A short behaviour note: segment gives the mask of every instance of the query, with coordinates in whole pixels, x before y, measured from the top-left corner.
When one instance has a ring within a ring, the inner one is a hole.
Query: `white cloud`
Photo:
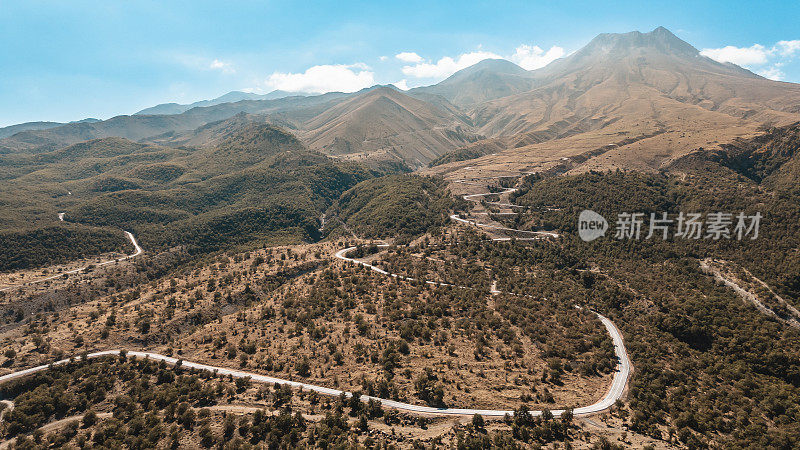
[[[759,65],[766,64],[774,49],[769,49],[759,44],[755,44],[750,47],[740,47],[730,46],[714,49],[703,49],[699,54],[706,56],[719,62],[728,62],[743,66]]]
[[[379,56],[379,60],[383,62],[384,61],[388,60],[388,57],[386,56]]]
[[[486,59],[493,59],[502,58],[501,56],[490,52],[480,51],[465,53],[455,59],[450,57],[444,57],[440,59],[435,63],[420,62],[420,63],[403,67],[402,72],[407,75],[418,78],[444,78],[451,75],[457,71],[475,64]]]
[[[486,59],[507,59],[513,61],[527,70],[540,68],[563,56],[565,52],[563,48],[553,45],[547,52],[537,46],[523,45],[517,47],[514,54],[507,58],[492,52],[480,50],[462,54],[457,57],[444,57],[435,62],[426,61],[415,52],[405,52],[395,55],[398,59],[415,64],[403,66],[402,71],[405,75],[416,78],[443,79],[460,70]]]
[[[720,62],[730,62],[746,68],[766,78],[774,80],[782,80],[786,77],[782,68],[787,62],[792,60],[796,54],[800,53],[800,40],[782,40],[770,47],[759,44],[754,44],[749,47],[741,47],[729,46],[713,49],[704,49],[699,53]]]
[[[407,79],[402,79],[402,80],[392,83],[394,86],[401,90],[406,91],[410,89],[410,88],[407,83]]]
[[[553,46],[546,52],[538,46],[532,46],[523,44],[516,48],[511,60],[526,70],[538,69],[563,56],[565,52],[563,48],[557,46]]]
[[[354,92],[375,84],[374,73],[363,63],[347,65],[319,65],[311,67],[302,73],[287,73],[275,72],[266,80],[266,84],[269,88],[291,92],[321,93],[337,91],[346,92]]]
[[[212,59],[206,56],[188,53],[163,52],[158,55],[170,63],[176,64],[193,71],[218,71],[229,74],[237,71],[232,63],[216,58]]]
[[[756,72],[757,74],[769,79],[777,81],[780,81],[784,79],[785,74],[780,68],[784,65],[781,63],[777,63],[773,65]]]
[[[782,40],[777,43],[776,46],[782,56],[786,56],[790,57],[795,55],[793,54],[800,51],[800,40]]]
[[[227,62],[220,61],[219,59],[215,59],[209,64],[209,68],[215,70],[219,70],[225,73],[234,73],[235,71],[231,64]]]
[[[423,58],[415,52],[402,52],[395,55],[396,58],[404,62],[411,63],[419,63],[423,61]]]

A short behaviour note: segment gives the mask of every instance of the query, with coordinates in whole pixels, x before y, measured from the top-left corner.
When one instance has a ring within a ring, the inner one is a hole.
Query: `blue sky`
[[[166,102],[186,103],[212,98],[233,90],[267,92],[276,88],[311,91],[354,90],[373,84],[398,83],[402,88],[435,83],[459,68],[486,57],[501,56],[529,68],[535,68],[581,47],[601,32],[649,31],[661,24],[711,57],[736,62],[773,78],[800,83],[800,1],[770,2],[756,6],[739,1],[689,2],[526,2],[329,2],[111,1],[74,1],[0,0],[0,126],[35,120],[69,121],[88,117],[107,118]]]

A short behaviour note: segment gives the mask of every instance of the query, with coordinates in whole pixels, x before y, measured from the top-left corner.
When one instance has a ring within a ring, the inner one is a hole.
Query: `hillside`
[[[531,90],[536,84],[531,73],[509,61],[498,59],[487,59],[457,72],[441,82],[431,86],[410,89],[409,95],[440,95],[459,107],[466,108],[491,100]]]
[[[434,178],[403,175],[390,175],[364,181],[343,193],[326,214],[331,220],[330,229],[337,230],[336,234],[347,236],[351,232],[363,238],[391,238],[404,240],[446,225],[448,221],[448,213],[463,206],[463,202],[452,197],[443,180]]]
[[[156,251],[180,245],[194,252],[207,252],[226,247],[261,242],[296,242],[318,239],[319,216],[341,193],[374,174],[360,166],[335,161],[319,153],[307,150],[293,135],[279,128],[264,124],[250,123],[238,128],[216,146],[199,149],[180,149],[136,143],[120,138],[107,138],[80,143],[58,150],[30,155],[0,155],[2,166],[7,168],[0,182],[0,201],[15,213],[0,218],[0,246],[17,254],[17,261],[36,261],[41,264],[48,259],[36,237],[52,244],[58,232],[40,230],[52,228],[71,230],[79,223],[81,233],[69,234],[68,247],[85,254],[88,230],[97,229],[98,240],[109,249],[118,249],[124,242],[120,229],[134,232],[142,243]],[[116,234],[119,240],[109,247],[109,232]],[[1,266],[0,271],[15,268],[13,261]],[[65,222],[59,222],[57,215],[65,211]]]
[[[280,114],[271,115],[267,114],[250,114],[242,112],[226,119],[207,123],[195,129],[181,132],[169,132],[147,138],[146,142],[175,147],[213,147],[228,139],[240,129],[252,123],[271,124],[289,130],[296,130],[296,125],[287,120],[282,120]]]
[[[662,27],[648,33],[604,34],[597,37],[580,50],[543,68],[531,72],[534,88],[526,92],[488,101],[473,107],[470,116],[477,132],[490,137],[506,150],[498,155],[464,163],[441,166],[437,172],[457,170],[468,165],[486,171],[547,169],[568,160],[565,170],[582,171],[593,169],[618,168],[653,170],[700,147],[709,148],[742,137],[753,137],[763,125],[784,125],[800,120],[800,85],[766,80],[732,64],[721,64],[700,55],[696,49]]]
[[[309,147],[331,155],[344,156],[349,160],[369,159],[385,159],[402,161],[413,167],[420,167],[446,151],[476,140],[479,137],[468,131],[468,126],[460,118],[448,111],[408,96],[391,87],[379,87],[338,104],[304,124],[305,133],[300,134]]]
[[[246,100],[271,100],[294,96],[301,96],[304,94],[293,93],[278,90],[265,94],[260,94],[238,91],[233,91],[213,99],[194,102],[189,104],[167,103],[161,104],[138,111],[135,115],[164,115],[179,114],[196,107],[203,107],[212,106],[224,103],[231,103]]]

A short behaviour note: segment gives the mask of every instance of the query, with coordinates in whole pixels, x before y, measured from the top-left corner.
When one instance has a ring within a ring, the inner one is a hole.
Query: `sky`
[[[265,93],[275,89],[306,92],[353,91],[376,84],[394,84],[403,89],[436,83],[456,71],[486,58],[503,57],[532,70],[580,48],[601,32],[649,31],[662,25],[715,60],[734,62],[772,79],[800,83],[800,1],[751,3],[742,1],[642,2],[493,1],[317,2],[251,1],[80,1],[0,0],[0,127],[28,121],[71,121],[91,117],[105,119],[166,102],[188,103],[213,98],[234,90]]]

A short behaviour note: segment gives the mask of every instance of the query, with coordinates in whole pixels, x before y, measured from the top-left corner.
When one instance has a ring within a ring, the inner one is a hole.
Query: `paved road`
[[[464,195],[463,198],[468,201],[479,201],[474,198],[505,194],[517,191],[517,188],[505,188],[503,191]],[[528,206],[519,205],[499,202],[486,202],[487,205],[491,205],[501,207],[526,209]],[[486,184],[468,182],[467,180],[462,179],[458,180],[454,180],[453,182],[469,185],[486,187]],[[542,207],[541,209],[549,211],[560,211],[562,208],[552,207]],[[505,178],[507,177],[488,177],[482,179]],[[508,213],[498,213],[501,214],[510,214]]]
[[[480,223],[474,220],[464,219],[454,214],[450,216],[451,220],[457,221],[466,224],[476,226],[481,228],[520,233],[532,236],[525,238],[518,238],[518,240],[534,240],[544,238],[557,238],[561,236],[557,233],[553,232],[539,231],[517,230],[517,229]],[[501,195],[517,191],[517,188],[505,188],[503,191],[494,193],[490,192],[484,193],[464,195],[463,199],[469,201],[478,201],[476,198],[494,195]],[[487,204],[496,206],[516,208],[526,208],[526,207],[509,203],[493,202],[487,202]],[[494,241],[508,241],[512,238],[493,238]],[[466,182],[462,180],[455,181],[466,184],[476,184]],[[516,214],[514,213],[499,213],[502,214]]]
[[[748,301],[754,305],[758,311],[779,321],[795,328],[800,328],[800,323],[797,318],[800,318],[800,311],[791,306],[781,297],[774,293],[768,285],[750,274],[753,278],[772,293],[794,316],[786,318],[781,317],[772,309],[761,302],[756,294],[738,284],[724,275],[720,269],[709,264],[714,260],[708,259],[700,260],[700,266],[701,270],[714,276],[716,280],[721,282],[732,289],[741,297],[746,301]]]
[[[476,201],[472,199],[483,197],[497,195],[501,195],[517,191],[517,188],[506,188],[500,192],[491,192],[474,194],[464,195],[462,199],[469,201]],[[505,204],[497,202],[487,202],[487,204],[514,207],[524,208],[524,206],[511,204]]]
[[[518,229],[479,223],[473,220],[464,219],[454,214],[450,216],[452,220],[482,228],[521,233],[538,236],[541,238],[545,238],[549,237],[558,238],[560,235],[554,232],[540,231],[516,230]],[[510,240],[510,238],[499,238],[503,240]]]
[[[181,367],[211,372],[219,375],[237,378],[250,378],[252,382],[270,384],[285,384],[331,396],[339,396],[344,393],[349,398],[351,393],[331,388],[277,378],[244,371],[192,362],[151,352],[127,351],[128,357],[145,358],[155,361],[163,361],[170,365],[175,365],[180,361]],[[630,370],[630,365],[621,335],[613,323],[598,313],[598,316],[611,334],[614,341],[615,350],[620,363],[609,391],[601,400],[591,405],[573,409],[576,416],[587,415],[601,412],[611,407],[622,394],[626,385]],[[362,396],[361,400],[365,402],[371,399],[380,401],[383,406],[410,412],[437,415],[470,415],[479,414],[489,417],[501,417],[507,414],[513,414],[513,410],[493,410],[462,408],[438,408],[411,404],[369,396]],[[43,365],[0,376],[0,384],[49,369],[50,365]],[[120,354],[121,350],[109,350],[87,354],[89,359]],[[51,364],[55,366],[67,364],[71,360],[65,359]],[[560,416],[565,410],[555,410],[551,412],[556,416]],[[532,411],[533,416],[540,415],[543,411]]]
[[[173,366],[180,362],[181,367],[211,372],[221,375],[237,378],[250,378],[252,382],[272,384],[278,383],[313,391],[326,395],[337,396],[344,394],[349,398],[352,394],[341,390],[305,383],[277,378],[249,372],[192,362],[151,352],[127,351],[129,357],[146,358],[157,361],[163,361]],[[587,406],[575,408],[572,412],[577,416],[590,415],[607,410],[622,396],[630,376],[631,366],[621,333],[611,320],[595,312],[611,336],[618,364],[611,386],[605,396],[599,401]],[[513,410],[495,410],[464,408],[438,408],[411,404],[369,396],[361,396],[361,401],[378,400],[383,406],[414,413],[437,415],[470,415],[478,414],[489,417],[500,417],[513,414]],[[361,265],[384,275],[414,282],[413,278],[387,272],[371,264],[347,257],[347,253],[356,248],[350,247],[336,252],[335,257],[341,260]],[[62,365],[68,363],[70,359],[64,359],[48,365],[43,365],[0,376],[0,384],[12,380],[46,370],[53,365]],[[131,233],[126,231],[126,235],[134,246],[136,252],[125,257],[103,263],[101,265],[132,258],[141,254],[142,250]],[[91,353],[86,355],[89,359],[112,355],[118,355],[123,351],[118,349]],[[424,281],[433,285],[461,287],[450,284],[432,281]],[[551,411],[554,416],[559,416],[566,410],[559,409]],[[533,416],[541,415],[543,411],[530,411]],[[492,294],[500,293],[493,284]],[[68,273],[76,272],[84,269],[77,269]]]
[[[26,282],[0,288],[0,292],[10,290],[19,287],[36,284],[55,279],[63,276],[80,272],[86,269],[89,266],[85,266],[56,274],[48,277]],[[95,264],[93,266],[104,266],[136,257],[143,253],[143,251],[136,240],[133,234],[125,230],[124,232],[126,236],[134,247],[134,253],[129,255]]]
[[[388,272],[378,267],[368,263],[347,257],[346,254],[355,249],[357,247],[350,247],[338,251],[335,255],[336,258],[361,265],[367,267],[376,272],[389,276],[407,281],[416,281],[416,279],[412,277],[408,277],[401,275]],[[458,287],[466,289],[473,289],[473,288],[462,286],[456,286],[448,283],[425,280],[425,283],[433,285],[444,286]],[[388,247],[388,244],[381,244],[377,247]]]
[[[628,381],[632,366],[630,362],[621,332],[611,320],[600,314],[595,312],[611,336],[618,363],[617,368],[609,390],[603,398],[594,404],[573,409],[573,413],[577,416],[595,414],[609,409],[622,396]],[[470,415],[479,414],[492,417],[503,416],[507,414],[513,414],[513,411],[501,410],[466,409],[450,408],[434,408],[408,404],[380,399],[383,404],[397,409],[414,412],[443,415]],[[348,257],[348,253],[357,247],[349,247],[336,252],[335,257],[342,260],[361,265],[381,274],[401,279],[410,280],[415,279],[396,274],[390,273],[371,264]],[[451,286],[455,285],[445,283],[425,281],[429,284]],[[565,411],[562,409],[551,411],[555,416],[559,416]],[[533,416],[540,415],[543,411],[532,411]],[[493,286],[492,293],[502,293]]]
[[[235,378],[250,378],[252,382],[271,384],[287,384],[297,388],[315,391],[321,394],[333,396],[345,395],[350,398],[350,393],[336,389],[272,377],[254,373],[188,361],[151,352],[127,351],[129,357],[145,358],[156,361],[164,361],[168,364],[175,365],[180,361],[181,367],[211,372],[225,376],[229,375]],[[573,413],[577,416],[594,414],[608,409],[622,396],[630,374],[631,366],[621,334],[615,325],[608,318],[596,313],[611,336],[618,361],[618,366],[609,390],[603,398],[594,404],[573,409]],[[414,413],[437,415],[470,415],[479,414],[489,417],[501,417],[507,414],[513,414],[513,410],[494,410],[463,408],[438,408],[411,404],[369,396],[362,396],[361,400],[366,402],[371,399],[380,401],[383,406]],[[411,279],[397,274],[392,274],[370,264],[347,257],[347,253],[356,247],[339,250],[335,255],[338,259],[363,265],[379,273],[401,279]],[[49,369],[50,365],[43,365],[18,371],[0,377],[0,384]],[[89,359],[112,355],[119,355],[122,350],[108,350],[87,354]],[[71,360],[66,359],[51,363],[55,366],[66,364]],[[565,410],[559,409],[551,412],[556,416],[560,416]],[[453,286],[448,284],[427,281],[432,284]],[[532,411],[533,416],[540,415],[543,411]]]

